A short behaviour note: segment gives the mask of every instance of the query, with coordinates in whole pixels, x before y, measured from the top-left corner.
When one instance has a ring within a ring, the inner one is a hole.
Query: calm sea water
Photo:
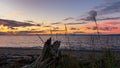
[[[53,42],[55,40],[60,40],[62,42],[61,47],[69,47],[73,48],[86,47],[93,47],[97,48],[106,47],[110,47],[119,46],[120,44],[120,36],[116,35],[118,36],[100,36],[100,38],[97,36],[88,36],[76,35],[72,35],[68,36],[60,35],[57,36],[53,35],[52,38]],[[39,37],[35,35],[33,36],[15,36],[11,35],[11,36],[0,35],[0,47],[34,47],[41,46],[41,48],[44,44]],[[48,35],[40,35],[41,38],[45,41],[50,37],[52,36]]]

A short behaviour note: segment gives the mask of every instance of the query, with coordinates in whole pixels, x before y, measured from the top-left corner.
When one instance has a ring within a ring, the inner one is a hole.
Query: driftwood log
[[[42,52],[42,54],[36,59],[37,60],[32,63],[33,64],[27,65],[21,68],[56,68],[60,62],[61,53],[59,49],[60,45],[61,42],[59,41],[52,42],[54,43],[52,45],[51,41],[52,43],[51,38],[50,38],[45,42]]]

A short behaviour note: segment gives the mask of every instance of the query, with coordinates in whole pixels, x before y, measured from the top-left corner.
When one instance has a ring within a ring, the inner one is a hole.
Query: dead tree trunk
[[[36,61],[29,65],[22,67],[23,68],[49,68],[47,67],[52,68],[56,68],[59,63],[59,60],[61,56],[61,53],[59,49],[60,45],[60,41],[55,41],[52,45],[51,40],[51,38],[49,38],[45,43],[43,48],[42,53],[36,60]]]

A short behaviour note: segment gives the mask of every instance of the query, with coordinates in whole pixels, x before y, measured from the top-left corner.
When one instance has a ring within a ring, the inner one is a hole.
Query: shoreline
[[[3,54],[13,55],[11,54],[15,55],[19,54],[20,55],[24,55],[31,54],[36,55],[34,54],[39,55],[40,55],[40,54],[42,50],[42,49],[37,48],[25,47],[26,48],[22,47],[23,48],[19,47],[21,48],[17,47],[0,47],[0,55]],[[102,53],[106,50],[61,50],[62,52],[67,53],[67,52],[73,54],[78,53],[79,56],[81,52],[82,53]],[[113,50],[110,51],[117,53],[120,53],[120,49],[119,51]]]
[[[0,36],[38,36],[36,35],[45,36],[50,36],[52,35],[50,34],[0,34]],[[92,36],[90,35],[94,36],[98,36],[98,34],[67,34],[67,35],[72,36]],[[120,34],[100,34],[100,36],[120,36]],[[60,36],[64,36],[66,34],[57,34]],[[56,34],[55,34],[52,34],[53,36],[57,36],[56,35]]]
[[[27,48],[14,48],[6,47],[8,48],[4,47],[0,47],[0,61],[1,59],[0,64],[2,67],[0,68],[4,68],[4,65],[6,67],[7,66],[9,68],[10,67],[11,68],[15,68],[13,67],[17,65],[17,64],[22,67],[23,66],[29,64],[30,64],[38,58],[39,55],[40,57],[42,50],[42,49]],[[99,59],[103,57],[104,52],[102,51],[97,51],[83,50],[80,51],[76,50],[63,50],[61,51],[63,55],[64,54],[71,56],[75,58],[77,58],[82,61],[82,59],[84,63],[86,60],[87,59],[91,56],[89,55],[93,55],[94,57]],[[119,60],[120,60],[119,56],[120,58],[120,50],[119,52],[113,51],[113,55],[114,54],[116,59]]]

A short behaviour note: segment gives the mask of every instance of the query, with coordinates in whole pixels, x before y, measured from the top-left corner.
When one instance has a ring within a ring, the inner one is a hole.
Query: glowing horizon
[[[93,16],[92,15],[97,19],[98,27],[100,28],[98,28],[101,34],[120,34],[120,13],[119,15],[120,9],[120,4],[119,6],[120,0],[113,1],[113,0],[91,0],[92,1],[86,0],[70,0],[68,1],[64,0],[58,1],[60,0],[50,0],[52,1],[46,0],[1,0],[0,5],[1,10],[0,15],[1,16],[0,23],[0,33],[6,33],[4,34],[11,33],[17,34],[22,33],[41,34],[51,34],[52,31],[52,34],[63,34],[66,32],[64,23],[65,24],[67,25],[67,33],[70,34],[96,34],[97,29],[96,28],[94,21],[91,20]],[[12,20],[16,20],[17,22],[14,21],[12,23]],[[11,20],[10,22],[6,20]],[[20,22],[17,21],[22,21]],[[4,21],[5,20],[7,21]]]
[[[13,34],[22,33],[37,34],[51,34],[52,31],[52,34],[65,34],[67,32],[67,34],[96,34],[97,32],[96,27],[94,23],[86,23],[88,24],[84,24],[80,25],[82,24],[77,25],[71,24],[73,25],[66,25],[67,27],[67,31],[65,29],[65,25],[61,24],[62,25],[58,24],[60,25],[53,25],[49,26],[46,24],[47,25],[35,26],[30,26],[22,27],[24,26],[14,27],[10,28],[10,27],[2,25],[0,25],[0,32],[3,33],[1,32],[6,33],[15,33]],[[120,26],[119,28],[120,24],[116,21],[104,21],[106,22],[98,23],[99,31],[101,34],[120,34],[119,30],[120,32]]]

